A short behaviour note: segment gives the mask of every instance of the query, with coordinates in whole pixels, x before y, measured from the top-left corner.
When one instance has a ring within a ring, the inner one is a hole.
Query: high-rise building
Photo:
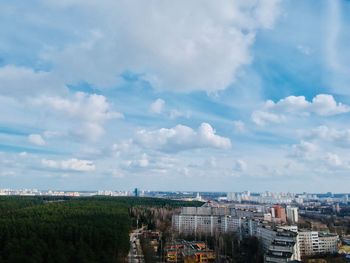
[[[134,191],[134,196],[137,197],[139,196],[139,192],[138,188],[135,188]]]
[[[230,201],[236,201],[236,194],[233,192],[228,192],[227,195],[227,200]]]
[[[302,256],[306,256],[313,255],[331,253],[336,253],[337,251],[337,247],[339,238],[338,235],[334,234],[320,232],[316,231],[306,230],[300,230],[299,233],[299,237],[300,251]]]
[[[265,252],[265,262],[289,262],[295,260],[300,260],[300,254],[298,240],[298,233],[287,229],[279,228],[275,228],[272,226],[267,224],[257,225],[255,236],[261,241],[262,245]]]
[[[183,207],[180,215],[173,215],[172,220],[172,225],[174,230],[180,233],[185,234],[204,234],[213,235],[218,232],[224,233],[229,232],[236,232],[240,233],[241,229],[241,218],[233,216],[230,211],[224,208],[200,207]]]
[[[281,222],[285,223],[287,222],[286,217],[286,215],[285,208],[279,205],[274,205],[271,209],[271,211],[275,218],[277,218],[281,220]]]
[[[293,207],[287,206],[286,210],[287,218],[288,222],[292,224],[298,223],[298,209],[297,207]]]

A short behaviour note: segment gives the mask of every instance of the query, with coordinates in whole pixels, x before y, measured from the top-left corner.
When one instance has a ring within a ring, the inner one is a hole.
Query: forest
[[[134,214],[135,209],[148,207],[163,208],[174,208],[184,206],[200,206],[201,202],[187,202],[155,198],[117,197],[95,197],[70,198],[66,197],[0,197],[0,262],[9,263],[47,263],[83,262],[94,263],[124,262],[129,250],[129,233],[135,221]]]

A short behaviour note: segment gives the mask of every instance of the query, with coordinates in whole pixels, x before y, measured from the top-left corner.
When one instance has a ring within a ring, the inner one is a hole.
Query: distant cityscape
[[[249,202],[267,204],[290,204],[292,203],[303,204],[310,201],[316,201],[328,203],[348,203],[350,193],[334,193],[330,192],[324,193],[308,193],[272,192],[268,191],[262,192],[252,192],[248,191],[238,192],[208,192],[186,191],[157,191],[143,190],[136,188],[132,190],[121,191],[115,190],[78,191],[49,190],[29,189],[16,189],[4,188],[0,190],[0,195],[5,196],[13,195],[24,196],[93,196],[97,195],[108,196],[137,196],[166,198],[175,199],[205,201],[214,200],[220,202]]]

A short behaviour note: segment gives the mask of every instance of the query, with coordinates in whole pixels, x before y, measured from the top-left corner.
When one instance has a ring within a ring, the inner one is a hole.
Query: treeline
[[[0,197],[0,262],[9,263],[63,263],[67,262],[92,263],[124,262],[129,250],[129,234],[133,220],[131,210],[137,207],[173,207],[201,205],[201,203],[191,203],[155,198],[108,197],[71,198],[65,197]]]

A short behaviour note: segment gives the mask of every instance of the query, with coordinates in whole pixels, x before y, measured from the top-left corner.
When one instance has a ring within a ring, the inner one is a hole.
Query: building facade
[[[298,209],[297,207],[293,207],[287,206],[286,211],[287,217],[287,221],[292,224],[298,223]]]
[[[184,215],[180,214],[181,215],[174,215],[172,218],[172,225],[174,230],[180,234],[191,235],[201,235],[199,234],[208,235],[213,235],[216,233],[227,233],[232,232],[240,233],[241,229],[242,219],[238,218],[228,215],[204,215],[188,214]]]
[[[266,224],[259,224],[256,228],[255,236],[261,241],[263,248],[265,252],[264,260],[268,263],[277,262],[289,262],[295,260],[300,260],[301,256],[300,255],[298,239],[298,234],[297,232],[281,228],[275,228],[270,225]]]
[[[274,205],[271,209],[271,211],[272,217],[280,219],[282,223],[286,223],[287,221],[286,215],[286,211],[285,208],[279,205]]]
[[[308,256],[320,254],[329,254],[336,253],[338,249],[338,245],[339,239],[338,235],[334,234],[320,232],[316,231],[304,230],[299,230],[299,239],[300,251],[302,256]]]

